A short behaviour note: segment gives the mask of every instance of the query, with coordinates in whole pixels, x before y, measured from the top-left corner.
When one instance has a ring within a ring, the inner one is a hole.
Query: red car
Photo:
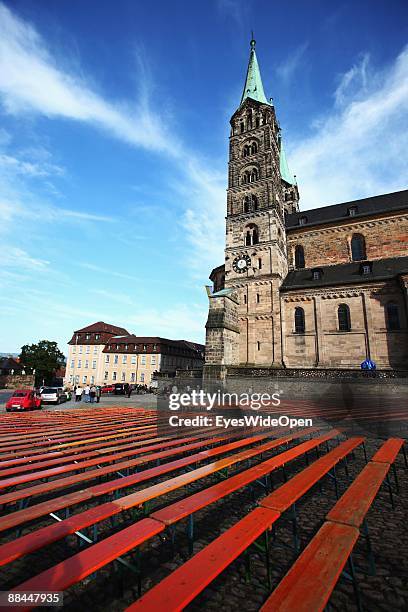
[[[101,392],[102,394],[107,393],[113,393],[115,389],[114,385],[107,385],[101,388]]]
[[[30,389],[18,389],[20,390],[15,390],[13,394],[6,404],[6,411],[18,411],[33,410],[41,408],[41,399],[37,397],[34,391]]]

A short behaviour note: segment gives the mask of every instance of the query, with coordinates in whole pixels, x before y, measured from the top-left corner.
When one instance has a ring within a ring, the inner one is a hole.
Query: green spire
[[[296,180],[290,171],[286,157],[282,139],[281,138],[280,145],[280,170],[281,178],[291,185],[296,185]]]
[[[251,47],[249,62],[247,72],[245,84],[241,100],[241,105],[246,98],[250,98],[262,103],[269,104],[265,96],[259,67],[255,50],[256,41],[252,38],[250,43]]]

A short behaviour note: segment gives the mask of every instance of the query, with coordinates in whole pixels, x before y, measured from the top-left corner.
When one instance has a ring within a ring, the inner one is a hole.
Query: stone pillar
[[[235,365],[239,363],[239,338],[238,301],[236,294],[230,289],[224,289],[216,293],[212,294],[210,288],[207,287],[207,293],[209,300],[209,312],[206,327],[206,341],[205,362],[203,376],[204,381],[219,380],[225,380],[227,365]]]

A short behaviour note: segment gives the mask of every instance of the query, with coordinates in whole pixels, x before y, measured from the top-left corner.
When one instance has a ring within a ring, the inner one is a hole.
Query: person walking
[[[90,403],[94,403],[94,402],[96,395],[96,389],[95,385],[92,385],[90,388],[89,395],[90,399]]]
[[[101,387],[98,385],[96,388],[96,402],[98,403],[100,402],[101,394]]]
[[[79,385],[75,390],[75,400],[76,402],[80,402],[82,397],[83,391],[83,390]]]
[[[130,398],[133,390],[133,385],[128,385],[127,393],[127,397]]]
[[[83,401],[86,403],[89,403],[90,399],[90,389],[89,385],[86,385],[84,389],[83,397]]]

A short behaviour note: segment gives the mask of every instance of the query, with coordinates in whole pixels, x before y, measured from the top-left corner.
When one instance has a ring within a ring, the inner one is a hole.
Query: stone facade
[[[207,323],[205,377],[210,378],[219,366],[226,376],[227,367],[237,366],[266,368],[357,369],[364,360],[371,359],[381,369],[408,370],[408,191],[300,212],[298,206],[299,194],[295,179],[290,174],[284,153],[280,130],[274,107],[265,98],[255,54],[255,44],[252,40],[247,78],[240,106],[231,119],[228,174],[225,264],[214,269],[210,277],[213,282],[213,291],[209,296],[209,315]]]

